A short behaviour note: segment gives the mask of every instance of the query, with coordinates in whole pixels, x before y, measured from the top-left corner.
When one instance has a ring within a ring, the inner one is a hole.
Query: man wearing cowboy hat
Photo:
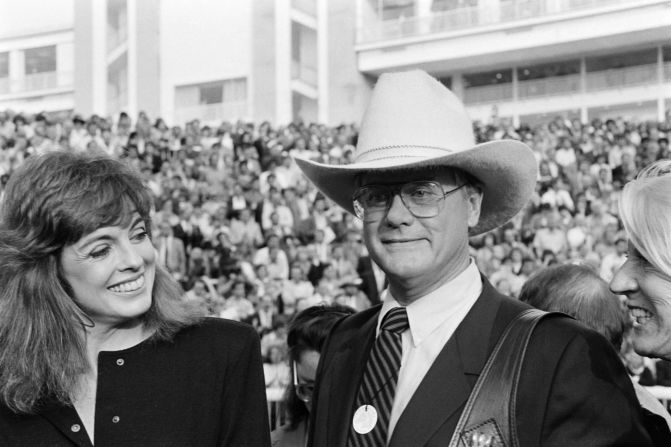
[[[444,86],[424,72],[416,71],[381,75],[363,119],[353,164],[333,166],[296,158],[299,167],[323,194],[363,221],[364,240],[372,258],[386,274],[390,285],[382,295],[382,304],[346,318],[335,327],[323,349],[314,396],[311,405],[310,446],[319,447],[390,446],[448,446],[466,402],[492,350],[509,322],[528,306],[497,293],[469,257],[468,238],[491,230],[507,222],[525,205],[534,189],[538,166],[531,151],[524,143],[511,140],[475,144],[470,121],[461,102]],[[515,418],[521,447],[556,446],[647,446],[651,443],[641,424],[639,411],[631,384],[618,357],[605,339],[567,318],[547,318],[537,326],[529,343],[519,382]],[[494,437],[470,445],[503,445]]]

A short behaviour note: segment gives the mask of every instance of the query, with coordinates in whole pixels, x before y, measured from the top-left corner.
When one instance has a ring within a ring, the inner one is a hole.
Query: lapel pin
[[[355,431],[359,434],[366,434],[372,431],[376,424],[378,419],[377,410],[372,406],[367,404],[359,407],[354,414],[352,422],[353,427]]]

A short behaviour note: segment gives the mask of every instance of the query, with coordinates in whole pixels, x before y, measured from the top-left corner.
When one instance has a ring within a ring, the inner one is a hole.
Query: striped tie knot
[[[383,318],[380,329],[384,331],[388,331],[399,334],[403,332],[409,328],[409,324],[408,320],[407,311],[405,307],[396,307],[387,312]]]

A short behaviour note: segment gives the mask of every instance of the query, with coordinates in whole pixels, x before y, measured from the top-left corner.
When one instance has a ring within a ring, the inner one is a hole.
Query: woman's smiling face
[[[138,213],[134,213],[129,226],[110,226],[102,227],[82,237],[75,243],[64,248],[60,256],[60,266],[63,277],[70,287],[75,301],[96,324],[115,325],[141,317],[150,308],[152,301],[152,292],[155,275],[155,250],[148,235],[146,224]]]
[[[611,290],[617,294],[626,295],[627,299],[626,303],[633,323],[632,340],[635,350],[641,355],[671,359],[671,278],[654,266],[638,252],[630,241],[628,259],[615,275],[610,284]]]

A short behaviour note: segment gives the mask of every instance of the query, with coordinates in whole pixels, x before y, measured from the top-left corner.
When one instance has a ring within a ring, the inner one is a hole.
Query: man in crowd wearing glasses
[[[527,203],[534,189],[538,169],[532,151],[523,143],[511,140],[495,141],[476,145],[469,119],[461,102],[444,86],[421,70],[381,75],[363,119],[353,164],[332,166],[296,158],[302,171],[326,196],[363,221],[364,240],[371,257],[387,275],[389,285],[382,295],[382,304],[343,319],[331,333],[322,353],[312,405],[310,445],[317,447],[399,446],[449,446],[464,406],[492,350],[510,321],[529,306],[499,294],[480,273],[469,255],[468,237],[482,234],[506,223]],[[620,360],[604,338],[566,318],[543,319],[531,337],[522,370],[514,408],[520,447],[557,446],[651,446],[642,424],[635,395]],[[494,422],[487,423],[485,437],[468,438],[465,431],[456,435],[464,445],[510,445]]]

